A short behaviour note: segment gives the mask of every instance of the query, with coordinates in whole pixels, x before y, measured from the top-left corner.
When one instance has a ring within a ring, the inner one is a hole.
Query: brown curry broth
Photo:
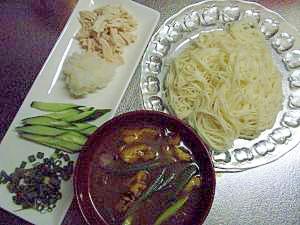
[[[123,193],[128,192],[128,180],[136,174],[136,172],[134,172],[124,176],[116,175],[105,172],[99,165],[99,160],[94,159],[93,162],[91,177],[92,182],[91,185],[91,195],[94,203],[100,214],[108,221],[110,221],[107,209],[113,209],[109,212],[114,216],[116,220],[115,224],[123,224],[125,213],[120,213],[114,208],[120,200]],[[167,202],[167,193],[174,191],[170,189],[162,192],[157,192],[152,195],[135,214],[136,216],[133,224],[140,225],[152,225],[162,212],[168,207]],[[190,195],[189,199],[181,209],[172,217],[162,224],[165,225],[176,225],[193,224],[193,222],[197,217],[197,212],[199,212],[201,197],[201,187],[199,188],[195,188]],[[97,158],[104,153],[112,153],[118,159],[119,148],[123,145],[119,129],[104,138],[103,144],[97,151],[102,151],[94,154]],[[149,145],[159,153],[159,156],[163,156],[160,160],[164,161],[164,155],[160,146],[165,143],[167,138],[163,135],[156,140],[145,140],[144,143]],[[168,167],[168,174],[174,172],[177,174],[183,169],[186,163],[177,162]],[[148,187],[159,175],[162,172],[163,168],[152,169],[150,175],[150,179],[148,183]],[[186,146],[188,145],[181,141],[181,145]],[[125,127],[128,128],[138,128],[135,126],[133,127]],[[164,133],[170,133],[169,131]]]

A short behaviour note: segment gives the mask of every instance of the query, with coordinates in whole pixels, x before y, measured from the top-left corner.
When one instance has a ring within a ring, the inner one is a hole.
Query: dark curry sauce
[[[163,128],[147,126],[124,127],[113,132],[104,137],[102,144],[96,151],[100,152],[93,155],[98,158],[93,158],[92,168],[90,176],[92,181],[90,189],[94,204],[97,209],[108,224],[122,225],[175,225],[194,224],[201,210],[205,205],[203,203],[206,192],[200,170],[190,149],[189,143],[185,143],[179,133]],[[154,188],[151,193],[144,197],[151,187]]]

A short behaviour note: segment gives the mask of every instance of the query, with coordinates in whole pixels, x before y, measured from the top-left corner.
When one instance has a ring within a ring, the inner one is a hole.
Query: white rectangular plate
[[[79,0],[64,29],[33,85],[7,132],[0,146],[0,169],[3,169],[10,173],[24,160],[31,154],[35,154],[39,151],[44,152],[46,156],[50,156],[54,150],[19,138],[14,130],[15,127],[21,124],[21,119],[42,114],[40,111],[32,109],[30,105],[32,101],[60,102],[65,103],[72,103],[80,105],[92,106],[98,108],[111,108],[113,112],[97,121],[98,126],[111,117],[112,117],[123,95],[138,64],[146,46],[154,30],[159,18],[158,12],[144,6],[128,0]],[[75,99],[70,96],[64,85],[61,71],[63,63],[66,57],[77,51],[82,51],[74,37],[80,28],[78,20],[80,10],[90,10],[106,4],[120,4],[132,14],[138,21],[137,40],[134,44],[126,47],[124,55],[125,63],[117,69],[117,74],[109,85],[104,89],[100,90],[81,99]],[[34,224],[47,225],[61,224],[66,212],[70,205],[73,198],[73,189],[72,182],[63,182],[62,187],[62,199],[58,202],[57,206],[52,213],[41,214],[33,210],[14,211],[20,208],[12,202],[12,196],[8,191],[5,185],[0,185],[0,207]],[[74,160],[78,157],[72,156]]]

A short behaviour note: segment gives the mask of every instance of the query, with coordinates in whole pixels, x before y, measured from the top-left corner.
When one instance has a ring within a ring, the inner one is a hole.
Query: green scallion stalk
[[[184,196],[175,202],[162,213],[157,219],[154,224],[155,225],[159,225],[166,221],[167,220],[175,214],[176,214],[176,212],[182,208],[188,199],[188,196]]]

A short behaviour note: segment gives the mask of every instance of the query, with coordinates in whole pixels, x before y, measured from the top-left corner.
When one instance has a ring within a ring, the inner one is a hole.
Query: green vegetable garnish
[[[80,133],[87,135],[90,135],[96,131],[98,127],[94,126],[95,127],[91,127],[81,130],[80,129]]]
[[[22,121],[25,126],[16,127],[16,130],[22,138],[44,145],[50,147],[72,153],[76,152],[82,149],[82,145],[87,141],[87,137],[96,131],[97,126],[84,122],[96,119],[112,110],[109,109],[96,109],[93,107],[86,107],[73,104],[57,103],[52,103],[33,101],[31,107],[42,111],[51,112],[43,115],[24,119]]]
[[[175,214],[177,213],[177,211],[181,209],[184,205],[188,199],[188,196],[183,196],[185,197],[180,198],[174,203],[163,212],[157,219],[154,224],[155,225],[159,225],[166,221],[167,220]]]
[[[73,108],[77,108],[81,106],[79,106],[74,104],[56,103],[49,103],[37,101],[33,101],[31,104],[31,107],[42,111],[53,112],[59,112],[68,109]]]
[[[174,184],[175,182],[175,191],[171,193],[170,194],[170,200],[175,200],[178,195],[184,188],[193,176],[197,174],[198,170],[198,167],[194,164],[188,164],[175,179]]]
[[[22,122],[26,125],[41,125],[53,127],[66,127],[71,126],[71,124],[65,121],[56,119],[50,117],[42,116],[36,116],[38,117],[34,117],[23,119]]]
[[[88,119],[90,117],[96,113],[96,110],[92,109],[94,110],[80,112],[79,114],[72,116],[64,118],[65,121],[69,122],[84,121]]]
[[[84,135],[78,132],[74,131],[68,131],[63,134],[56,137],[58,138],[58,139],[67,141],[75,143],[80,145],[84,145],[87,140],[87,137]]]
[[[71,108],[73,109],[68,109],[63,111],[50,113],[42,115],[44,116],[56,119],[59,119],[65,121],[65,118],[72,117],[77,115],[82,112],[81,111],[77,109],[75,109]]]
[[[133,216],[128,216],[124,221],[122,224],[123,225],[131,225],[133,221]]]
[[[42,135],[47,136],[55,136],[60,135],[66,132],[66,131],[52,127],[37,125],[32,125],[30,126],[16,127],[16,131],[18,132],[22,132],[32,134]]]
[[[70,142],[58,139],[59,138],[54,138],[50,136],[45,136],[29,134],[22,133],[18,135],[27,140],[29,140],[46,146],[61,150],[65,151],[69,153],[73,153],[78,151],[82,149],[81,148],[82,146],[75,143]]]
[[[161,190],[164,188],[174,179],[175,175],[173,174],[172,174],[169,176],[166,175],[166,169],[164,168],[161,173],[149,187],[134,204],[128,211],[126,215],[129,216],[133,214],[142,204],[142,203],[150,197],[151,197],[152,194]]]

